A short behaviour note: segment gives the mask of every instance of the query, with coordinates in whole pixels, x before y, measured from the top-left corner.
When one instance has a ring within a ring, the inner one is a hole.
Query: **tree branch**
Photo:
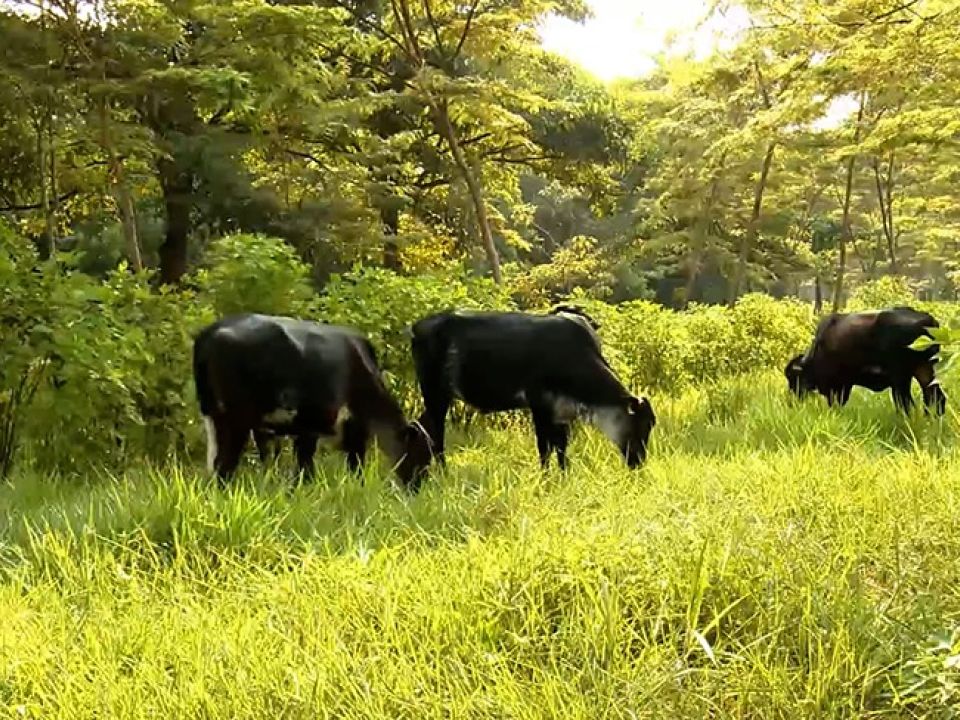
[[[754,66],[757,78],[758,86],[760,90],[764,106],[766,110],[771,110],[771,101],[763,76],[759,63],[756,59],[754,62]]]
[[[476,143],[488,138],[494,134],[491,132],[487,132],[467,139],[460,142],[461,147]]]
[[[508,164],[518,164],[527,165],[539,162],[563,159],[561,155],[544,155],[534,156],[512,157],[502,156],[494,154],[484,155],[485,158],[495,162],[500,162]]]
[[[447,54],[442,39],[440,35],[439,28],[433,16],[430,0],[420,0],[432,31],[441,57],[445,62],[447,59]]]
[[[473,0],[469,9],[463,30],[454,52],[451,57],[451,61],[455,60],[459,57],[468,35],[471,27],[472,21],[478,8],[480,0]]]
[[[403,43],[385,28],[381,24],[370,21],[344,0],[330,0],[335,6],[347,11],[361,27],[365,27],[369,31],[379,35],[383,38],[391,42],[398,47],[401,51],[406,52],[406,49]]]
[[[395,75],[383,67],[377,65],[351,55],[346,52],[341,48],[337,48],[318,41],[318,46],[334,57],[341,57],[354,64],[380,74],[389,80],[393,81],[398,79]],[[411,87],[408,82],[402,81],[404,87]]]
[[[429,190],[449,184],[449,178],[436,178],[429,181],[417,181],[414,183],[414,187],[419,190]]]
[[[920,0],[908,0],[908,1],[888,11],[882,13],[870,19],[875,22],[888,18],[902,11],[909,11],[912,7],[920,2]],[[921,17],[923,20],[922,16],[917,15],[917,17]]]
[[[424,63],[423,57],[417,41],[415,29],[406,0],[390,0],[391,8],[399,26],[405,43],[404,47],[404,51],[407,56],[413,59],[417,66],[422,68]]]
[[[283,151],[292,156],[308,160],[314,163],[322,169],[326,171],[329,170],[329,166],[327,165],[321,160],[315,156],[309,153],[288,148],[284,148]]]
[[[0,212],[9,212],[26,211],[40,209],[43,203],[37,202],[38,203],[24,204],[20,205],[12,204],[0,207]],[[74,189],[57,198],[57,202],[63,202],[79,194],[79,190]]]

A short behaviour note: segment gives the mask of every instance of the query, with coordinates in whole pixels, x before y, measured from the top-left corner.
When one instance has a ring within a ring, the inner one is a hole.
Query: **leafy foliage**
[[[208,267],[199,273],[196,280],[204,299],[208,301],[217,315],[222,316],[244,312],[253,312],[278,315],[301,315],[314,296],[309,276],[309,267],[304,264],[290,246],[276,238],[240,234],[223,237],[214,244],[207,256]]]

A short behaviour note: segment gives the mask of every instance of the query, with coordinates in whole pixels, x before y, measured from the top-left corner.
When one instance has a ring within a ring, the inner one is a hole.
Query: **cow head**
[[[646,459],[649,437],[657,421],[650,401],[646,397],[641,398],[630,396],[623,405],[599,409],[594,412],[595,421],[603,433],[618,446],[629,468],[633,469],[642,465]]]
[[[805,359],[803,354],[799,354],[790,360],[784,371],[790,391],[799,397],[803,397],[813,389],[808,377]]]
[[[405,485],[416,492],[433,458],[433,444],[429,435],[423,426],[415,421],[405,426],[402,432],[403,455],[397,467],[396,472]]]
[[[926,408],[933,406],[937,415],[941,416],[945,414],[947,400],[947,396],[942,388],[938,379],[935,379],[922,389],[924,404]]]

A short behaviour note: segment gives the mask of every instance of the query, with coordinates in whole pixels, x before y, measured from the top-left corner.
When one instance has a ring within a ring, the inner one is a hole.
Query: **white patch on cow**
[[[565,424],[573,421],[584,414],[585,408],[575,400],[564,396],[555,395],[550,397],[551,408],[554,421]]]
[[[212,472],[215,467],[215,463],[218,451],[215,426],[211,418],[204,414],[203,421],[207,439],[207,469]]]
[[[626,421],[626,411],[618,407],[595,407],[590,410],[591,419],[594,425],[609,439],[616,444],[620,445],[625,433]]]
[[[262,416],[263,423],[267,425],[286,425],[292,423],[297,414],[297,410],[290,408],[278,408]]]
[[[522,390],[515,395],[515,399],[519,405],[527,405],[528,402],[526,392]]]
[[[343,428],[345,423],[352,415],[345,404],[338,409],[336,417],[334,421],[331,433],[320,434],[318,438],[318,444],[323,447],[332,448],[341,448],[343,441]]]
[[[336,418],[334,422],[334,435],[338,443],[342,442],[343,436],[343,427],[346,421],[352,417],[352,415],[349,409],[345,404],[338,409]]]
[[[559,310],[555,315],[575,322],[579,324],[587,330],[593,338],[599,342],[599,337],[596,331],[588,319],[581,315]]]

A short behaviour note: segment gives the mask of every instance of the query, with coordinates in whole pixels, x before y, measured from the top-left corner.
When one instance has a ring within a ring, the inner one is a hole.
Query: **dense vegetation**
[[[960,152],[960,6],[952,0],[744,0],[752,24],[732,47],[700,60],[668,55],[649,77],[604,86],[539,46],[534,27],[548,12],[583,17],[581,0],[323,0],[304,2],[181,0],[19,0],[0,7],[0,485],[0,711],[15,717],[906,717],[953,718],[960,706],[960,622],[956,400],[944,419],[896,416],[888,396],[858,392],[843,411],[788,397],[782,365],[807,344],[820,310],[912,304],[957,325]],[[577,431],[571,471],[540,473],[528,420],[516,413],[478,422],[458,416],[447,469],[434,469],[417,497],[395,488],[383,463],[366,468],[362,484],[344,472],[342,457],[324,453],[314,482],[293,486],[289,456],[265,471],[250,459],[235,486],[217,489],[201,470],[202,442],[190,369],[191,338],[202,325],[228,312],[255,310],[350,324],[371,335],[390,385],[410,415],[420,410],[404,329],[427,312],[450,307],[545,309],[558,300],[582,304],[600,323],[604,352],[627,385],[650,396],[659,418],[647,467],[631,474],[597,432]],[[960,393],[951,369],[943,378],[952,399]]]

